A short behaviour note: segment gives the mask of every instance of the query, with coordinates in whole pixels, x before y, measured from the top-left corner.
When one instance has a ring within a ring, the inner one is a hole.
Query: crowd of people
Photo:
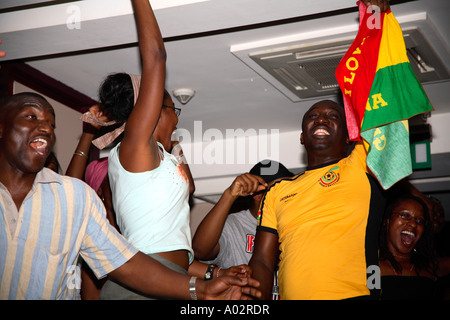
[[[35,93],[23,93],[1,98],[0,107],[0,208],[2,215],[0,227],[0,299],[87,299],[91,300],[230,299],[302,300],[307,299],[437,299],[449,297],[450,253],[443,229],[444,209],[437,199],[423,195],[405,180],[385,192],[367,168],[365,147],[360,143],[349,142],[344,108],[334,101],[324,100],[313,104],[303,117],[300,141],[307,153],[307,169],[295,175],[282,164],[268,159],[255,164],[251,170],[236,177],[192,235],[190,229],[190,197],[195,193],[195,183],[180,144],[172,139],[181,110],[175,106],[165,87],[166,54],[162,37],[151,6],[147,0],[132,0],[136,21],[142,65],[141,76],[124,73],[109,74],[99,87],[99,102],[82,115],[83,131],[66,172],[62,176],[60,166],[52,150],[55,140],[55,116],[53,108],[45,98]],[[96,159],[89,156],[93,145],[101,149],[114,143],[108,157]],[[373,269],[379,277],[374,286],[367,284]],[[379,5],[383,11],[388,8],[388,1],[363,1]],[[69,272],[74,265],[81,268],[81,275]],[[81,290],[72,284],[80,280]]]

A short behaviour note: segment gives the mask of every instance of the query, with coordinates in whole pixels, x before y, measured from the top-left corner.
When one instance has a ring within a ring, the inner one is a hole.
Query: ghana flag
[[[367,152],[367,165],[385,190],[398,181],[412,173],[411,157],[410,153],[408,119],[415,115],[433,110],[429,101],[409,62],[401,28],[391,11],[372,13],[372,8],[367,8],[362,2],[358,1],[360,12],[360,24],[358,33],[354,41],[336,69],[336,77],[343,94],[349,135],[350,139],[354,141],[364,139]]]

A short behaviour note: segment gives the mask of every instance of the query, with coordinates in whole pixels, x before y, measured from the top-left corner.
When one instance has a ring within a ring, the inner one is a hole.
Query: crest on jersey
[[[319,180],[319,184],[324,187],[329,187],[335,184],[339,181],[340,177],[339,172],[334,172],[340,167],[336,166],[324,174]]]

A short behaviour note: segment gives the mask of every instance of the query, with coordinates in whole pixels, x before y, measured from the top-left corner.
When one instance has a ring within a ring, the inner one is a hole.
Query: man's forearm
[[[260,285],[259,288],[262,294],[261,300],[270,300],[272,292],[273,284],[273,278],[274,270],[266,267],[267,266],[252,258],[249,264],[253,271],[252,275],[255,280],[259,281]]]
[[[134,289],[144,294],[160,297],[166,297],[176,299],[190,299],[189,290],[189,276],[181,274],[170,269],[145,254],[139,252],[127,262],[120,267],[110,273],[109,276],[124,285]]]

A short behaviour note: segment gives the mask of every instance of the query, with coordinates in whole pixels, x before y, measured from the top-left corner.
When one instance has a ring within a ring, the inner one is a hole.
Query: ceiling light
[[[173,94],[178,101],[184,105],[185,104],[195,95],[195,91],[193,89],[187,88],[180,88],[172,91]]]

